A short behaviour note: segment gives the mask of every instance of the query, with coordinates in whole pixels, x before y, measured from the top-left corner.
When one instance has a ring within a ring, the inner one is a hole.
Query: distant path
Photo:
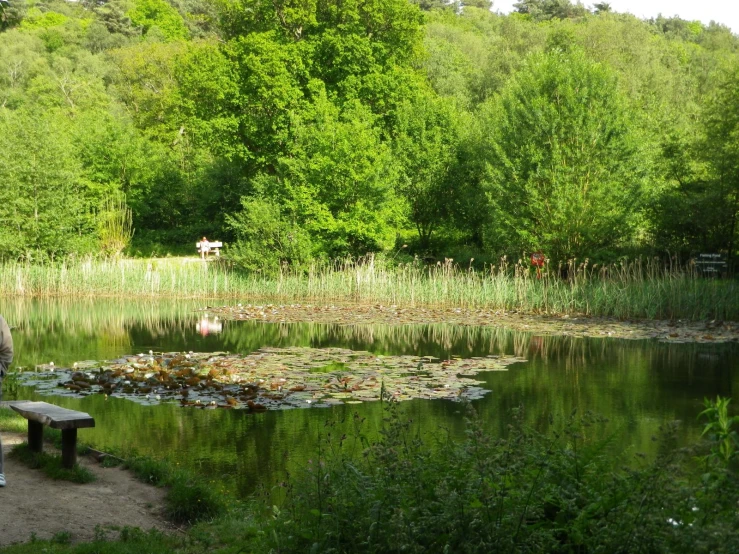
[[[165,531],[174,528],[163,519],[164,490],[138,482],[130,472],[115,468],[104,468],[86,457],[80,457],[79,462],[96,475],[96,481],[88,484],[78,484],[50,479],[38,470],[31,470],[7,455],[14,445],[26,440],[24,434],[2,432],[1,437],[6,451],[5,468],[7,486],[0,489],[0,548],[18,542],[28,542],[33,532],[40,539],[49,539],[59,532],[69,532],[73,542],[90,541],[94,539],[96,526],[100,526],[112,538],[118,534],[112,527],[119,530],[125,526],[138,527],[145,530],[155,528]]]
[[[394,306],[338,304],[334,305],[288,304],[271,304],[234,306],[208,307],[202,310],[210,316],[214,315],[226,320],[254,320],[266,322],[311,322],[346,325],[373,324],[387,324],[394,325],[444,323],[458,325],[499,327],[541,335],[638,339],[657,339],[663,342],[683,343],[688,342],[709,343],[739,341],[739,322],[642,320],[634,321],[578,316],[557,316],[535,315],[499,310],[447,308],[399,307]]]

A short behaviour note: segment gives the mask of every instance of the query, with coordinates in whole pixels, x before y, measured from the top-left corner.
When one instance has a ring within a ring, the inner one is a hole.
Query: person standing
[[[9,327],[4,318],[0,314],[0,400],[2,400],[2,382],[9,366],[13,360],[14,352],[12,338]],[[4,487],[6,483],[4,474],[3,463],[3,458],[2,441],[0,438],[0,487]]]

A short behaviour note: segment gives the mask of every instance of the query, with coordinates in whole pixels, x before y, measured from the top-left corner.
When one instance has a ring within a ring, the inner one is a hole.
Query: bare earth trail
[[[129,472],[116,468],[105,468],[87,457],[80,457],[79,463],[94,473],[97,480],[87,484],[79,484],[49,479],[40,470],[30,469],[7,455],[13,446],[25,440],[25,434],[1,433],[5,454],[5,473],[8,483],[5,488],[0,488],[0,549],[14,543],[30,541],[32,532],[39,539],[49,539],[58,533],[69,533],[73,542],[92,541],[95,537],[97,528],[108,533],[108,537],[113,538],[122,527],[138,527],[144,530],[154,528],[164,531],[172,531],[174,527],[163,519],[164,490],[140,482]]]

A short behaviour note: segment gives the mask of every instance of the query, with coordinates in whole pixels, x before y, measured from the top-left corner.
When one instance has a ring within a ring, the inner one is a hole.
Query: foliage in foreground
[[[4,554],[37,554],[41,552],[48,554],[74,553],[79,554],[170,554],[175,551],[180,551],[178,547],[182,547],[183,541],[178,537],[169,537],[157,531],[142,532],[138,529],[123,528],[120,533],[120,539],[114,542],[107,542],[104,532],[99,539],[89,543],[72,546],[66,541],[58,540],[37,540],[33,535],[30,542],[0,549]]]
[[[736,498],[739,493],[736,449],[727,458],[720,446],[725,436],[715,431],[733,432],[737,420],[724,417],[729,401],[719,398],[705,403],[710,442],[679,450],[674,443],[675,424],[661,429],[659,454],[651,462],[637,454],[633,464],[614,452],[609,436],[602,433],[605,421],[589,413],[579,418],[574,412],[560,424],[550,419],[547,432],[535,432],[523,425],[523,409],[518,410],[505,438],[488,437],[472,409],[468,407],[467,438],[459,443],[446,438],[443,429],[433,444],[415,433],[415,427],[393,403],[388,405],[380,439],[371,443],[363,436],[363,421],[355,416],[355,432],[350,436],[332,436],[332,425],[327,422],[325,435],[318,445],[317,455],[301,475],[290,476],[266,497],[277,498],[278,505],[264,506],[257,497],[247,511],[242,504],[218,519],[197,524],[184,536],[167,536],[160,533],[124,529],[117,541],[108,541],[103,531],[93,543],[71,546],[52,540],[14,546],[2,551],[11,554],[45,551],[50,553],[221,552],[625,552],[736,552],[739,547]],[[130,467],[145,479],[157,484],[169,480],[172,470],[151,460],[137,459]]]
[[[736,529],[736,496],[739,489],[734,470],[719,457],[709,455],[700,470],[692,465],[695,451],[675,448],[672,425],[661,429],[659,455],[651,462],[637,457],[634,467],[627,468],[609,446],[609,440],[588,440],[587,436],[596,436],[603,421],[589,413],[579,418],[574,412],[560,425],[550,421],[549,431],[541,434],[525,427],[519,410],[506,438],[489,437],[471,410],[466,440],[459,444],[439,438],[433,447],[413,434],[409,422],[403,420],[391,404],[380,441],[365,445],[359,458],[350,452],[363,442],[360,425],[355,438],[332,437],[328,429],[321,454],[300,477],[285,483],[285,501],[273,510],[273,519],[263,536],[263,548],[281,552],[549,552],[735,552],[739,546],[739,533]]]
[[[179,524],[192,524],[199,521],[210,520],[226,512],[226,499],[220,496],[216,487],[202,476],[197,477],[177,469],[169,463],[146,457],[132,455],[127,457],[123,467],[132,471],[137,478],[146,483],[157,486],[163,486],[167,488],[165,512],[168,519]]]

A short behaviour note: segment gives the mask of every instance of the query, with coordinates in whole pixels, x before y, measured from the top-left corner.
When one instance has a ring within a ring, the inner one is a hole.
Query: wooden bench
[[[44,402],[20,401],[10,403],[10,407],[28,420],[28,442],[30,450],[37,452],[43,452],[43,431],[44,425],[61,430],[62,434],[62,465],[66,468],[72,468],[76,462],[77,428],[90,428],[95,426],[95,421],[89,414],[64,408]]]
[[[204,252],[201,246],[202,242],[200,241],[196,243],[196,248],[199,253],[205,252],[206,254],[211,251],[213,251],[217,257],[220,256],[220,249],[224,245],[219,241],[208,241],[207,248]]]

